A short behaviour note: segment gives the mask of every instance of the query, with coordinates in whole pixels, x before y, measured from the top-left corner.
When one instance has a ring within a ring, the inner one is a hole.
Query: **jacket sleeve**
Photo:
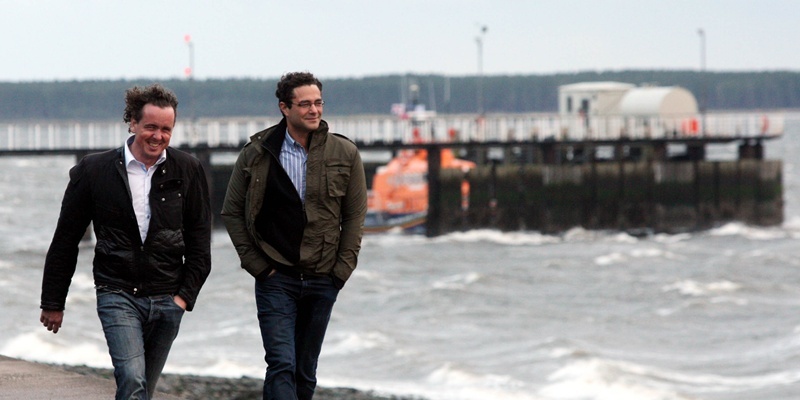
[[[255,243],[249,232],[247,220],[248,190],[251,178],[247,160],[248,147],[245,147],[240,153],[234,166],[228,185],[225,198],[223,202],[221,215],[229,235],[241,261],[241,267],[254,277],[266,270],[271,268],[267,260]]]
[[[76,269],[80,241],[84,236],[92,218],[91,189],[89,185],[90,179],[84,176],[86,162],[82,160],[79,164],[72,168],[69,173],[70,179],[63,198],[59,217],[54,235],[45,259],[42,284],[41,301],[40,307],[45,310],[64,310],[66,299],[71,281]]]
[[[333,271],[335,277],[346,282],[357,266],[357,260],[361,245],[365,217],[367,210],[367,189],[364,168],[359,152],[356,150],[350,173],[350,178],[345,196],[342,201],[341,218],[341,230],[336,264]]]
[[[187,311],[192,311],[201,288],[209,274],[211,269],[211,261],[210,248],[212,217],[208,182],[206,173],[201,163],[197,162],[192,162],[189,167],[193,167],[189,173],[191,177],[187,190],[183,219],[185,251],[184,256],[184,278],[178,293],[187,303]]]

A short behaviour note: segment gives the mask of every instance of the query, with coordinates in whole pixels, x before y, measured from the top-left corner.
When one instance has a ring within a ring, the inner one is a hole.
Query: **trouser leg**
[[[311,400],[316,387],[316,373],[318,360],[333,307],[339,292],[330,279],[314,279],[305,282],[298,307],[298,317],[295,337],[296,345],[296,358],[297,362],[296,375],[297,394],[299,400]]]
[[[103,329],[112,361],[117,388],[115,400],[149,400],[146,386],[144,341],[142,335],[142,314],[136,304],[128,299],[124,294],[108,291],[98,290],[97,297],[97,310]]]
[[[97,308],[112,360],[117,387],[116,400],[147,400],[151,398],[172,344],[177,334],[184,311],[173,300],[171,295],[137,298],[120,291],[102,289],[97,292]]]
[[[297,311],[296,304],[296,295],[299,290],[299,286],[289,278],[279,274],[274,274],[270,277],[261,277],[255,281],[255,291],[258,316],[267,367],[264,384],[263,395],[263,400],[296,400],[295,371],[294,335]]]
[[[144,333],[145,363],[145,373],[148,393],[151,398],[154,394],[157,383],[168,357],[171,346],[178,334],[184,310],[174,302],[172,295],[166,295],[151,298],[151,318],[145,326]]]

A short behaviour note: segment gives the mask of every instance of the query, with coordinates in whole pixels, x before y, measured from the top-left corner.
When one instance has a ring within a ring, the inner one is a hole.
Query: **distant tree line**
[[[799,109],[800,105],[800,72],[785,71],[753,72],[704,72],[685,70],[629,70],[625,71],[568,73],[544,75],[506,75],[468,76],[420,75],[411,74],[323,80],[323,91],[326,104],[325,112],[330,115],[389,114],[394,103],[424,104],[427,109],[443,113],[476,113],[479,109],[479,86],[483,88],[483,108],[488,113],[552,112],[557,110],[558,86],[589,81],[616,81],[640,85],[681,86],[692,92],[700,105],[710,110]],[[130,80],[25,82],[0,82],[0,120],[74,119],[79,120],[104,120],[122,117],[124,90],[131,86],[149,84],[156,80]],[[278,116],[279,112],[274,94],[276,79],[252,79],[164,80],[158,81],[176,92],[180,100],[179,113],[180,117]]]

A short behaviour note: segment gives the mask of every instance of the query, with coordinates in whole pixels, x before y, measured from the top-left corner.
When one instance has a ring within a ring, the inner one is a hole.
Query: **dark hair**
[[[143,108],[146,104],[151,104],[161,108],[172,107],[175,112],[177,118],[177,109],[178,103],[176,95],[173,92],[156,83],[143,88],[136,86],[126,90],[125,97],[126,106],[123,117],[124,122],[129,123],[133,120],[137,121],[141,120]]]
[[[283,75],[277,85],[277,89],[275,94],[279,102],[282,102],[286,104],[288,108],[292,107],[293,92],[295,88],[308,85],[316,85],[322,92],[322,84],[314,75],[309,72],[291,72]]]

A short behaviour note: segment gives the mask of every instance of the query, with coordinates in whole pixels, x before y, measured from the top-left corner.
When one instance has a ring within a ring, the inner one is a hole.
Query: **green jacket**
[[[306,191],[305,204],[282,201],[275,193],[294,189],[277,157],[286,131],[286,123],[283,119],[279,124],[253,135],[241,151],[234,166],[223,205],[221,215],[241,261],[241,267],[254,276],[275,268],[291,268],[298,273],[333,276],[345,283],[356,267],[367,207],[367,190],[364,169],[358,150],[354,143],[342,136],[328,132],[327,122],[322,121],[318,130],[311,133],[306,172]],[[259,229],[265,219],[275,227],[271,230]]]

